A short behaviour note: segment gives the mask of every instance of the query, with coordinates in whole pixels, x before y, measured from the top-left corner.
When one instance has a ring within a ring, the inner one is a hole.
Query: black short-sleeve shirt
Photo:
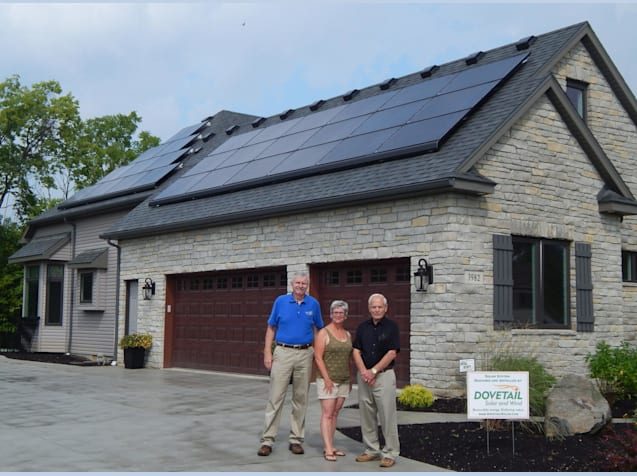
[[[393,350],[400,351],[399,329],[396,323],[385,316],[375,326],[371,318],[361,323],[357,328],[353,347],[361,351],[361,355],[366,368],[370,368],[377,364],[389,350]],[[394,363],[393,360],[386,368],[392,368]]]

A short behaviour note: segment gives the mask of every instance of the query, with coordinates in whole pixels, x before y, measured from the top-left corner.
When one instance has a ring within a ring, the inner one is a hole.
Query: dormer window
[[[567,79],[566,89],[566,93],[569,99],[575,108],[582,119],[586,122],[586,111],[587,107],[586,98],[587,83],[582,82],[577,80]]]

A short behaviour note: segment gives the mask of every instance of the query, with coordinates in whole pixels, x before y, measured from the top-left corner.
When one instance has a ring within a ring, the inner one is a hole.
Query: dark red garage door
[[[170,281],[174,287],[174,307],[170,366],[177,367],[266,375],[267,371],[263,365],[263,344],[267,322],[274,298],[287,292],[287,275],[284,267],[264,269],[213,273],[200,273],[174,276]]]
[[[349,317],[346,326],[353,335],[358,324],[369,317],[367,302],[369,296],[376,292],[384,294],[388,300],[388,316],[396,321],[400,329],[401,350],[396,362],[397,383],[399,388],[409,384],[410,340],[410,263],[408,258],[384,260],[345,262],[315,265],[311,267],[312,291],[320,301],[325,324],[329,323],[329,306],[332,301],[338,299],[345,300],[349,306]]]

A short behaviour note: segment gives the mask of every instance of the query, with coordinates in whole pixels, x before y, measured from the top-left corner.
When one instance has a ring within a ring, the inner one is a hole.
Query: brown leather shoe
[[[304,454],[304,450],[300,443],[290,443],[289,448],[289,450],[293,453],[298,455],[303,454]]]
[[[272,447],[267,445],[262,445],[258,451],[257,454],[260,456],[268,456],[270,455],[272,451]]]
[[[387,468],[391,467],[395,464],[395,460],[386,457],[382,459],[379,465],[381,467]]]
[[[359,462],[367,462],[379,460],[381,459],[379,455],[364,453],[356,457],[356,461]]]

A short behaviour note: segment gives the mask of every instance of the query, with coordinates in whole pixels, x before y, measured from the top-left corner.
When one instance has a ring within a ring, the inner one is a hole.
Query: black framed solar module
[[[463,120],[520,66],[530,53],[524,53],[488,63],[471,65],[466,69],[435,78],[436,69],[432,68],[433,76],[425,75],[422,81],[399,88],[389,86],[376,95],[358,99],[352,90],[350,102],[327,109],[319,109],[304,116],[284,120],[274,124],[234,135],[200,162],[195,169],[177,180],[151,200],[151,205],[160,205],[183,200],[208,196],[277,181],[288,180],[318,173],[435,151]]]

